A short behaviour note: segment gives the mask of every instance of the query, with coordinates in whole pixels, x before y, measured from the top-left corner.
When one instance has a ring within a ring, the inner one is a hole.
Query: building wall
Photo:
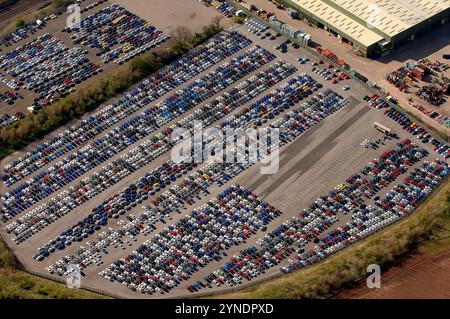
[[[353,48],[357,49],[367,56],[368,53],[373,51],[374,48],[370,48],[360,43],[355,39],[340,31],[335,29],[331,26],[325,21],[316,16],[312,13],[308,11],[294,3],[288,0],[277,0],[286,6],[292,7],[300,12],[301,18],[306,18],[312,25],[317,26],[325,26],[334,33],[338,34],[345,38],[353,43]]]
[[[427,33],[445,24],[450,22],[450,8],[436,15],[431,18],[420,23],[408,29],[393,37],[392,42],[392,49],[395,50],[404,45],[414,41],[417,37],[422,36]]]
[[[428,20],[422,22],[402,32],[391,39],[386,39],[391,41],[391,50],[395,50],[406,44],[414,41],[418,37],[425,34],[430,31],[437,28],[442,25],[450,22],[450,7],[448,9],[434,16]],[[353,43],[353,47],[361,52],[366,56],[370,58],[377,58],[381,54],[377,44],[372,45],[368,47],[363,45],[356,40],[348,36],[344,33],[338,30],[331,28],[332,30]],[[323,26],[330,28],[327,22],[323,20],[296,4],[288,0],[277,0],[286,6],[293,8],[299,11],[302,18],[306,18],[309,22],[315,26]]]

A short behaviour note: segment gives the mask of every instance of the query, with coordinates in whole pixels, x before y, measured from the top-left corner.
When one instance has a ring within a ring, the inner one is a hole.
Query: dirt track
[[[382,283],[380,289],[369,289],[366,285],[366,279],[361,280],[354,288],[344,290],[332,298],[334,299],[424,299],[445,299],[450,298],[450,278],[449,274],[450,266],[450,249],[437,253],[432,253],[420,249],[403,258],[400,262],[382,274]]]

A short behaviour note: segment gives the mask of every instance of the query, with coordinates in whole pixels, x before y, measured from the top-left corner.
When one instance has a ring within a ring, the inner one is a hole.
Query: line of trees
[[[185,30],[179,29],[173,37],[177,42],[168,49],[149,53],[136,58],[129,63],[121,66],[111,74],[95,83],[78,88],[75,92],[42,110],[29,114],[23,119],[11,126],[0,129],[0,160],[16,150],[22,148],[72,120],[94,109],[111,98],[123,92],[163,66],[170,63],[188,51],[204,42],[222,30],[220,24],[214,24],[204,28],[202,33],[191,34]]]

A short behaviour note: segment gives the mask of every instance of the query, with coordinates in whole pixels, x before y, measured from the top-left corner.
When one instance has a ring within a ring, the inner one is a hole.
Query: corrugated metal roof
[[[450,0],[313,0],[290,0],[327,22],[338,31],[345,33],[364,45],[368,46],[383,39],[380,34],[382,34],[392,37],[413,26],[434,16],[450,7]]]
[[[311,13],[325,21],[331,26],[338,31],[341,31],[360,43],[367,47],[375,43],[384,39],[383,37],[369,29],[368,27],[361,24],[321,0],[312,1],[310,0],[292,0],[292,1]]]
[[[324,0],[335,4],[347,11],[350,12],[368,23],[372,24],[375,28],[392,37],[409,28],[441,12],[450,7],[450,0]]]

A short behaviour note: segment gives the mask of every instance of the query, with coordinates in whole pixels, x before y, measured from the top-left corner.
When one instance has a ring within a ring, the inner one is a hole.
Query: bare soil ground
[[[341,84],[334,85],[313,74],[311,65],[299,65],[296,60],[300,56],[307,56],[312,59],[311,54],[303,49],[289,48],[288,54],[273,50],[284,38],[260,40],[255,36],[248,33],[245,26],[241,26],[236,29],[251,39],[253,43],[264,47],[272,52],[280,59],[298,67],[296,74],[306,72],[326,87],[330,87],[352,101],[350,105],[329,117],[294,143],[288,145],[281,150],[280,172],[270,177],[259,175],[260,164],[254,166],[241,175],[234,178],[228,185],[239,184],[252,190],[259,196],[284,212],[284,216],[273,222],[267,230],[269,232],[292,216],[297,216],[300,210],[360,169],[371,160],[379,155],[383,149],[395,148],[397,140],[390,140],[379,150],[364,149],[359,143],[366,138],[373,140],[380,138],[381,134],[373,128],[373,123],[377,121],[390,127],[403,139],[410,136],[393,122],[387,119],[381,111],[368,108],[363,102],[363,98],[369,91],[354,80],[348,81],[352,90],[344,92]],[[12,245],[11,236],[5,233],[4,229],[0,229],[1,234],[27,270],[44,275],[48,275],[44,268],[65,256],[71,254],[84,243],[75,244],[63,251],[58,251],[49,259],[39,263],[32,258],[38,247],[59,234],[69,226],[87,216],[98,203],[118,192],[131,182],[136,180],[169,158],[167,154],[141,168],[108,190],[92,199],[50,226],[31,240],[19,246]],[[195,0],[178,1],[172,0],[165,1],[166,6],[156,5],[163,0],[153,1],[151,5],[141,0],[118,0],[118,2],[133,11],[132,6],[136,5],[135,11],[158,28],[164,29],[164,23],[168,26],[192,26],[185,21],[197,20],[193,24],[200,23],[206,25],[210,22],[202,20]],[[162,230],[166,225],[159,223],[156,230],[147,238],[141,237],[123,250],[111,248],[110,252],[103,256],[104,265],[86,268],[83,286],[125,297],[138,298],[145,298],[150,296],[138,294],[117,283],[111,283],[100,277],[98,273],[116,260],[125,257],[140,244]],[[220,268],[224,261],[211,263],[169,294],[155,297],[182,297],[191,296],[184,287],[203,278],[205,274]],[[243,248],[254,244],[263,234],[259,234],[243,244],[235,247],[227,253],[231,256],[238,253]],[[224,188],[214,187],[209,195],[196,202],[193,206],[198,207],[217,195]],[[140,204],[118,220],[124,220],[130,214],[138,214],[143,211]],[[171,214],[170,224],[177,223],[187,211],[182,214]],[[166,4],[171,2],[192,3],[191,8],[178,3],[176,8]],[[267,278],[280,272],[278,266],[266,274]],[[187,116],[211,100],[202,103],[183,116]],[[220,292],[223,287],[204,291],[207,293]],[[238,108],[235,113],[241,111],[257,98]],[[51,196],[56,196],[72,185],[68,185]],[[296,75],[292,75],[274,87],[278,87]],[[151,104],[156,104],[168,96],[172,91]],[[250,74],[232,85],[235,86],[252,75]],[[204,8],[212,11],[211,18],[218,15],[212,8]],[[183,17],[187,20],[170,21],[178,16]],[[144,140],[122,152],[122,154],[144,142]],[[271,88],[260,94],[259,98],[275,88]],[[194,9],[197,18],[187,18],[192,15]],[[109,159],[104,165],[118,158],[119,156]],[[431,151],[429,145],[418,144]],[[203,75],[199,74],[190,81],[196,80]],[[179,88],[186,88],[190,83],[186,83]],[[339,221],[344,223],[348,220],[343,217]],[[169,17],[175,11],[177,16]],[[263,71],[267,66],[253,73]],[[209,73],[215,67],[203,73]],[[178,119],[166,125],[174,124]],[[142,3],[141,8],[135,3]],[[437,156],[433,152],[430,157]]]
[[[192,34],[196,32],[201,32],[204,27],[210,25],[213,21],[215,17],[220,16],[219,12],[213,8],[204,6],[197,0],[158,0],[154,1],[142,0],[116,0],[115,2],[148,21],[150,23],[156,26],[162,31],[168,34],[172,34],[178,27],[186,27]]]
[[[440,298],[445,299],[450,298],[450,278],[449,274],[450,266],[450,251],[449,247],[450,239],[446,244],[441,242],[428,246],[424,246],[402,258],[398,263],[382,274],[382,283],[380,289],[371,289],[367,288],[365,279],[360,281],[352,288],[344,290],[333,297],[336,299],[407,299],[421,299],[426,298],[435,299]]]
[[[360,169],[368,162],[379,155],[381,150],[367,150],[360,146],[361,141],[366,138],[373,140],[380,138],[381,134],[373,128],[374,120],[394,128],[401,138],[407,138],[406,133],[386,118],[382,112],[366,107],[362,101],[368,90],[354,80],[348,82],[351,86],[351,90],[346,92],[342,91],[342,85],[334,85],[317,76],[311,72],[312,65],[299,65],[296,61],[297,57],[306,55],[313,59],[312,55],[302,49],[290,49],[285,55],[272,48],[285,39],[272,40],[261,40],[246,31],[246,26],[241,26],[236,29],[258,44],[273,52],[278,58],[298,67],[296,74],[306,72],[311,75],[325,86],[333,88],[352,101],[349,106],[325,120],[297,141],[281,149],[280,172],[270,177],[259,175],[260,164],[256,165],[244,173],[234,178],[228,185],[239,184],[253,191],[259,196],[284,212],[284,216],[273,222],[267,229],[268,233],[291,216],[297,216],[300,209],[306,207],[319,196],[325,193]],[[60,233],[70,225],[85,217],[92,209],[98,203],[118,192],[132,181],[136,180],[168,159],[169,155],[165,155],[143,167],[104,193],[99,195],[35,236],[33,240],[18,246],[11,244],[11,237],[0,230],[6,242],[11,245],[14,252],[26,269],[44,275],[48,275],[44,269],[66,255],[72,254],[79,245],[74,245],[64,251],[58,251],[49,259],[39,263],[32,258],[37,248]],[[112,249],[103,258],[104,264],[99,267],[86,268],[83,286],[129,298],[158,298],[195,296],[188,293],[184,287],[191,282],[203,279],[205,274],[216,270],[222,266],[224,261],[212,262],[182,285],[165,295],[151,296],[135,293],[121,285],[109,282],[97,275],[115,260],[125,257],[142,242],[152,237],[167,225],[157,223],[157,230],[146,238],[143,236],[124,250]],[[170,224],[175,223],[194,207],[198,207],[217,195],[224,188],[212,187],[210,195],[201,199],[182,214],[171,214]],[[228,252],[230,256],[238,253],[243,248],[254,244],[262,235],[249,239],[244,245],[237,246]],[[260,279],[264,280],[280,273],[277,266]],[[229,287],[220,287],[201,291],[207,294],[221,292]],[[397,139],[386,142],[383,148],[395,148]],[[137,215],[142,212],[141,204],[128,213]],[[237,112],[251,104],[253,100],[234,111]],[[293,77],[293,74],[275,87],[278,87]],[[250,77],[251,73],[233,85],[233,86]],[[209,101],[206,101],[185,115],[196,110]],[[343,216],[340,222],[344,223],[348,220]],[[268,93],[273,87],[260,95]],[[53,279],[62,279],[52,275]],[[203,75],[198,75],[193,81]]]

